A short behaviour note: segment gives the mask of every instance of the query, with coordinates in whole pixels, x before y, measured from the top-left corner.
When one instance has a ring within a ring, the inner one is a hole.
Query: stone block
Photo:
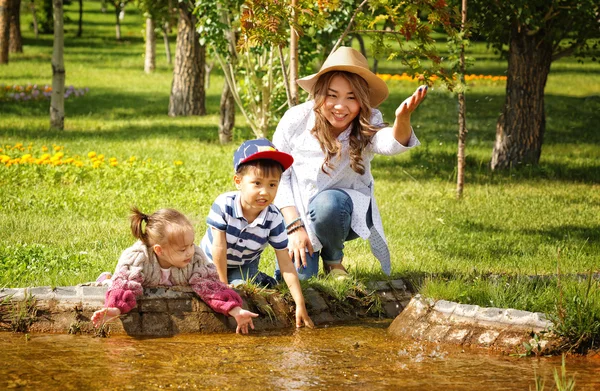
[[[470,333],[470,329],[464,328],[452,327],[446,334],[444,340],[445,342],[455,344],[461,345],[465,342],[468,337]]]
[[[486,330],[479,334],[476,340],[475,341],[477,344],[481,346],[488,347],[493,345],[500,334],[500,332],[495,330]]]
[[[228,326],[228,320],[231,320],[233,323],[233,330],[235,330],[235,319],[231,317],[227,317],[227,318],[223,315],[212,312],[199,312],[200,331],[204,333],[212,333],[227,332],[232,329]]]
[[[54,289],[55,294],[55,298],[60,301],[81,301],[81,291],[78,287],[74,287],[70,286],[71,287],[58,287]]]
[[[551,329],[553,325],[553,322],[548,319],[544,313],[532,313],[532,320],[530,324],[531,328],[532,327],[538,331],[549,329]]]
[[[475,315],[475,319],[480,323],[495,324],[500,323],[504,316],[504,310],[497,308],[480,308]]]
[[[394,295],[391,290],[386,290],[388,291],[377,291],[376,294],[381,298],[384,303],[387,302],[395,302],[398,300],[397,299]]]
[[[402,291],[407,291],[408,289],[408,287],[402,279],[396,279],[398,280],[393,280],[389,281],[389,285],[393,288],[391,289]]]
[[[385,281],[370,281],[366,283],[367,290],[368,289],[372,291],[379,291],[390,290],[390,285]]]
[[[475,305],[457,304],[457,305],[454,310],[453,315],[453,316],[456,315],[457,317],[472,318],[474,319],[480,308],[479,306]]]
[[[131,312],[120,316],[120,320],[122,328],[128,335],[132,335],[134,336],[143,334],[142,329],[142,317],[139,313],[135,312]]]
[[[515,351],[519,351],[523,350],[523,342],[529,338],[528,334],[522,331],[517,331],[510,329],[501,333],[498,337],[495,342],[495,346],[510,349]]]
[[[444,325],[433,325],[429,327],[424,335],[424,340],[432,342],[436,342],[443,341],[446,335],[450,330],[452,326]]]
[[[277,318],[284,326],[288,326],[291,324],[290,319],[290,308],[280,296],[275,294],[273,294],[269,296],[268,295],[267,299],[272,308]]]
[[[206,303],[197,297],[195,297],[191,299],[192,305],[192,311],[195,312],[210,312],[212,313],[213,311]]]
[[[55,298],[56,297],[56,293],[54,291],[51,287],[34,287],[29,289],[29,295],[33,297],[37,300],[50,300]]]
[[[531,324],[533,321],[533,315],[531,312],[513,309],[506,309],[501,320],[502,323],[513,325],[525,326]]]
[[[171,314],[172,329],[174,334],[182,334],[197,333],[201,331],[200,324],[200,318],[199,313],[193,312],[179,312],[175,314]]]
[[[93,308],[97,309],[103,307],[105,299],[105,293],[108,287],[85,286],[76,287],[81,291],[81,304],[84,309],[89,309]]]
[[[138,300],[138,308],[139,312],[146,313],[167,313],[167,300],[163,299],[150,299],[143,297]]]
[[[192,300],[190,299],[171,299],[165,302],[167,302],[168,311],[173,314],[173,313],[192,312],[193,310]]]
[[[412,329],[410,332],[410,336],[415,339],[419,340],[423,340],[426,334],[428,329],[430,326],[427,322],[421,321],[417,322],[416,322],[412,325]]]
[[[172,325],[170,316],[166,313],[146,312],[148,313],[141,313],[142,333],[144,335],[161,336],[165,336],[172,335],[173,333]]]
[[[446,324],[450,323],[449,318],[450,320],[451,314],[442,312],[435,311],[431,311],[428,316],[427,319],[429,323],[434,324]]]
[[[317,291],[312,288],[309,288],[304,291],[305,302],[311,314],[314,313],[316,314],[322,311],[329,309],[328,305],[322,297]]]
[[[433,307],[434,311],[445,314],[451,315],[457,307],[458,303],[448,301],[444,300],[438,300]]]
[[[395,302],[388,302],[383,304],[383,309],[385,313],[388,318],[395,318],[401,313],[403,309],[399,303]]]
[[[0,300],[5,298],[9,295],[11,297],[10,301],[21,301],[25,300],[27,293],[27,288],[3,288],[1,289],[0,290]]]
[[[335,318],[327,311],[323,311],[311,317],[315,325],[318,325],[327,323],[331,323],[335,321]]]

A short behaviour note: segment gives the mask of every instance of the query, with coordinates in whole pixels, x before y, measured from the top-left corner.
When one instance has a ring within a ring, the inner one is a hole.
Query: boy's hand
[[[259,315],[255,313],[245,310],[240,307],[236,307],[230,311],[228,314],[235,318],[236,322],[237,322],[236,333],[248,334],[248,325],[252,329],[254,329],[254,324],[253,326],[252,318],[258,317]]]
[[[305,307],[303,306],[297,306],[296,309],[296,327],[298,328],[303,326],[303,325],[310,328],[314,328],[314,324],[310,317],[309,317]]]
[[[98,310],[92,315],[91,320],[95,327],[98,327],[115,319],[120,316],[121,312],[118,308],[112,307],[108,307],[110,308],[105,308]]]

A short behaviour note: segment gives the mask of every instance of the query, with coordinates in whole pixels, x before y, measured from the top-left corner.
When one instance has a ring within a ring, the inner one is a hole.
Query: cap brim
[[[246,163],[252,161],[261,159],[265,159],[272,160],[276,161],[282,165],[284,171],[288,169],[293,163],[294,159],[290,154],[284,152],[278,151],[269,150],[258,152],[253,154],[249,157],[240,161],[238,164]]]

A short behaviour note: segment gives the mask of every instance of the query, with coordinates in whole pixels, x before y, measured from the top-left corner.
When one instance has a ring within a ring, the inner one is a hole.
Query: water
[[[425,345],[409,341],[398,341],[387,334],[388,321],[353,325],[294,330],[286,333],[259,333],[249,336],[230,334],[208,335],[183,335],[167,338],[151,338],[141,339],[124,336],[101,338],[86,336],[30,334],[28,340],[24,334],[0,333],[0,389],[70,390],[93,389],[112,390],[182,389],[249,390],[431,390],[529,390],[530,385],[534,390],[534,371],[547,379],[546,389],[551,390],[553,368],[560,368],[562,358],[517,358],[481,350],[468,350],[447,346]],[[569,357],[567,361],[567,374],[575,377],[578,390],[600,390],[600,359]]]

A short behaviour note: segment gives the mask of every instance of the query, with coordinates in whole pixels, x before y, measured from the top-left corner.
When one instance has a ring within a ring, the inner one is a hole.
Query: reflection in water
[[[414,390],[438,389],[453,390],[527,390],[533,386],[534,372],[544,376],[550,386],[553,368],[560,368],[561,358],[519,358],[478,350],[464,350],[451,347],[395,340],[386,333],[387,322],[370,322],[354,325],[295,330],[285,333],[256,333],[250,336],[230,334],[208,335],[184,335],[168,338],[150,338],[140,339],[124,336],[115,336],[105,339],[84,336],[31,334],[28,341],[23,334],[0,333],[0,389],[121,389],[144,390],[148,389],[291,390],[321,389],[326,390],[348,390],[353,389],[384,390],[391,389]],[[600,361],[572,357],[567,360],[567,374],[575,376],[578,391],[600,389]]]

